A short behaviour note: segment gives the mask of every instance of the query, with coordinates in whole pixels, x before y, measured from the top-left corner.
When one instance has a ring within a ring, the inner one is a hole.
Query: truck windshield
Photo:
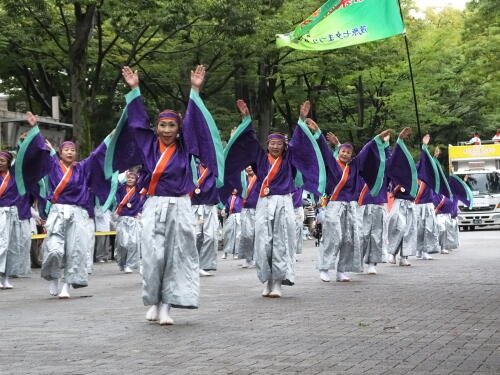
[[[500,194],[500,173],[496,172],[490,173],[479,173],[464,175],[460,176],[467,184],[471,189],[474,195],[483,194]]]

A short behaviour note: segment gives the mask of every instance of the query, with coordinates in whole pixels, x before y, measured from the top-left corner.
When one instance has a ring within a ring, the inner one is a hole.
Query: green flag
[[[301,50],[324,50],[335,49],[381,39],[400,34],[405,31],[397,0],[330,0],[325,3],[308,18],[297,27],[293,32],[277,35],[277,47],[288,47]]]

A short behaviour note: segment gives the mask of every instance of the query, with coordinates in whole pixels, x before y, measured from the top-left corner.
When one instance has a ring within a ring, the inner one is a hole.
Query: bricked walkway
[[[16,290],[0,292],[0,374],[294,374],[500,374],[500,231],[461,232],[462,248],[450,255],[437,255],[433,261],[412,260],[413,266],[406,268],[381,264],[378,276],[354,275],[351,283],[321,283],[313,266],[317,251],[309,240],[297,266],[297,285],[284,288],[284,299],[260,298],[261,289],[254,270],[238,270],[239,261],[223,260],[215,277],[202,279],[202,296],[200,309],[196,311],[174,310],[175,326],[163,327],[144,320],[145,309],[140,302],[141,283],[140,276],[119,274],[115,264],[97,265],[89,287],[74,291],[72,300],[62,301],[48,297],[47,285],[35,270],[31,278],[14,279]]]

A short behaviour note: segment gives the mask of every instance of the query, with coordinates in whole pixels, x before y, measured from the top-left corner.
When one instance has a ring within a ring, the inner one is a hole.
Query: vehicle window
[[[500,194],[500,173],[496,172],[491,173],[471,174],[460,176],[467,184],[470,187],[474,194]]]

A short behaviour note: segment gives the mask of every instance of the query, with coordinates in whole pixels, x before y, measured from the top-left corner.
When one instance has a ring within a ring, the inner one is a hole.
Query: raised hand
[[[327,139],[329,143],[336,146],[340,144],[340,142],[336,135],[334,133],[330,132],[328,132],[326,136]]]
[[[32,127],[36,126],[38,122],[38,117],[31,112],[27,111],[29,112],[26,112],[25,118],[29,125]]]
[[[191,71],[191,88],[197,92],[199,92],[200,89],[205,79],[206,72],[206,68],[202,65],[198,65],[194,71]]]
[[[428,145],[430,141],[430,136],[431,135],[427,134],[423,137],[422,141],[423,145]]]
[[[436,147],[434,151],[434,156],[435,158],[439,158],[440,154],[441,156],[441,151],[439,147]]]
[[[309,118],[308,117],[305,121],[305,122],[312,133],[315,133],[319,128],[316,122],[313,120]]]
[[[240,99],[239,98],[236,102],[238,109],[242,115],[242,117],[250,117],[250,113],[247,105],[245,101]]]
[[[45,144],[46,144],[48,148],[53,150],[54,148],[50,142],[46,139],[45,140]]]
[[[392,133],[392,129],[387,129],[383,131],[377,136],[385,142],[388,142]]]
[[[411,129],[412,128],[406,127],[400,132],[399,137],[401,139],[407,139],[408,137],[411,133]]]
[[[300,109],[300,113],[299,117],[304,121],[307,117],[310,111],[311,105],[309,101],[305,101],[301,106]]]
[[[139,78],[138,73],[137,71],[133,71],[130,67],[126,66],[122,68],[122,75],[125,81],[129,86],[132,89],[139,87]]]

